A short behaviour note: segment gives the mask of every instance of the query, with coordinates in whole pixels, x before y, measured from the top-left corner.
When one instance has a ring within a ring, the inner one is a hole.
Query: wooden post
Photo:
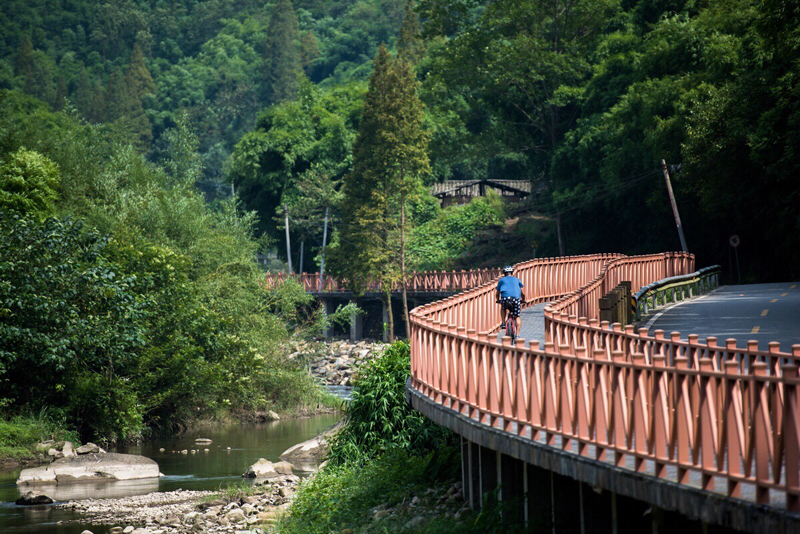
[[[298,273],[302,274],[304,271],[303,272],[304,256],[304,241],[301,241],[300,255],[300,259],[299,264]]]
[[[327,233],[329,210],[326,206],[325,213],[322,248],[321,259],[318,286],[318,291],[322,291],[323,278],[324,274],[325,246],[326,248]]]
[[[286,241],[287,255],[288,269],[290,274],[294,273],[293,272],[290,240],[289,221],[288,210],[288,206],[285,205],[285,223]]]

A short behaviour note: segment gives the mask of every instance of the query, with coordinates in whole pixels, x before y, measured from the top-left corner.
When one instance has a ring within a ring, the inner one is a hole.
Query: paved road
[[[740,348],[749,340],[757,340],[761,350],[766,350],[768,341],[779,341],[783,352],[791,352],[791,344],[800,344],[800,281],[786,283],[724,286],[710,294],[669,308],[646,324],[651,334],[658,328],[668,333],[678,330],[684,340],[688,334],[698,334],[703,342],[707,336],[716,336],[720,345],[728,338],[735,338]]]
[[[526,347],[529,341],[534,340],[538,340],[543,348],[545,339],[544,318],[543,309],[548,304],[542,303],[522,310],[520,316],[521,321],[520,336],[526,340]],[[500,342],[502,335],[502,331],[497,335]]]

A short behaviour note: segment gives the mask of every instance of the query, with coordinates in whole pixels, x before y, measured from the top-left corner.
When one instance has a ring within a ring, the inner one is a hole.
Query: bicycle
[[[516,320],[512,317],[510,313],[507,313],[505,323],[505,327],[506,335],[511,337],[511,342],[514,343],[517,337],[516,326]]]

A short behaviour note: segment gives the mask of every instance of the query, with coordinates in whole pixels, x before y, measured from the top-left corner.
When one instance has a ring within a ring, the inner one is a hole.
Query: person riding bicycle
[[[516,332],[520,333],[520,313],[521,303],[525,303],[525,296],[521,289],[525,286],[519,279],[512,275],[513,271],[513,267],[508,265],[503,268],[503,275],[499,280],[496,289],[496,300],[501,306],[501,324],[505,325],[506,313],[515,321],[516,328]]]

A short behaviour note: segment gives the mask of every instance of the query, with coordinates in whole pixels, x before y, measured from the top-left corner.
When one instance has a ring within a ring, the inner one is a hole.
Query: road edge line
[[[643,327],[649,331],[653,324],[665,313],[670,310],[690,302],[695,302],[703,299],[713,294],[725,286],[720,286],[701,296],[687,299],[678,303],[674,303],[666,307],[651,318]]]

